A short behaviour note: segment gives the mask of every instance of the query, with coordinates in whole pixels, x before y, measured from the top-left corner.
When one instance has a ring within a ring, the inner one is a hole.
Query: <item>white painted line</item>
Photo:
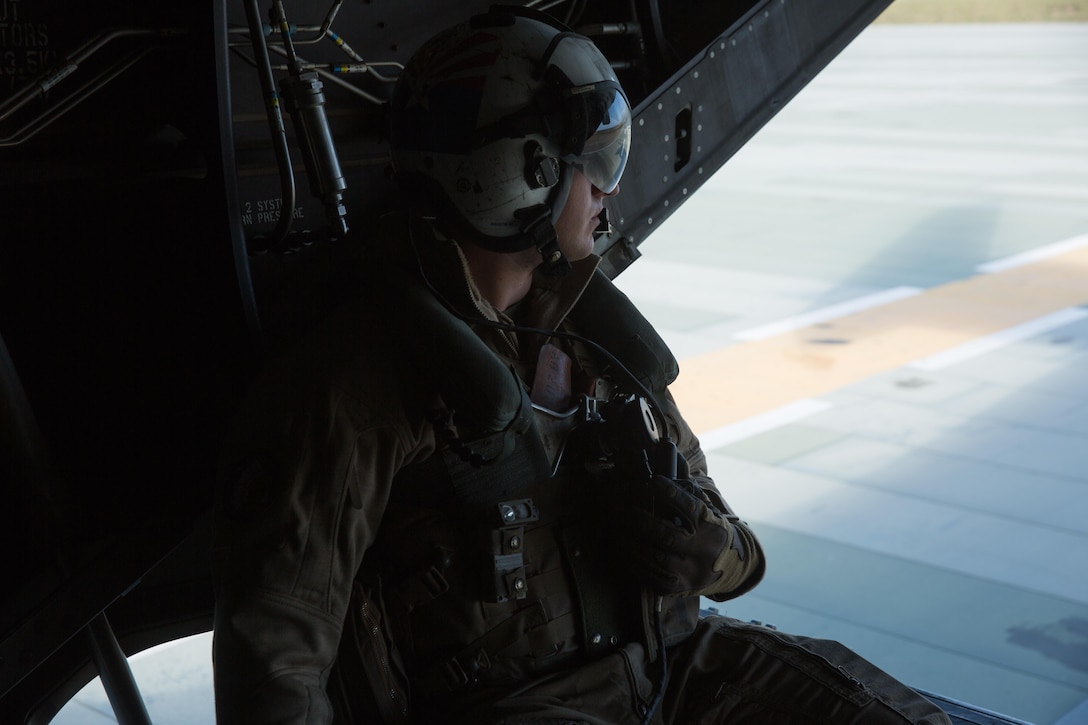
[[[1006,346],[1019,341],[1088,317],[1088,308],[1074,307],[1058,311],[1023,324],[1012,327],[990,335],[984,336],[937,354],[909,363],[907,367],[928,371],[936,371]]]
[[[908,494],[874,489],[728,456],[711,454],[710,471],[733,509],[754,527],[758,535],[760,523],[931,566],[1088,604],[1088,577],[1069,575],[1088,555],[1088,539],[1081,534],[912,497]],[[1011,548],[1008,541],[1019,542]]]
[[[989,187],[987,191],[1004,196],[1013,196],[1013,195],[1065,200],[1088,199],[1088,187],[1081,185],[1029,184],[996,184]]]
[[[1055,256],[1088,245],[1088,234],[1083,234],[1072,238],[1033,249],[1025,252],[978,265],[975,271],[985,274],[998,272],[1014,268]]]
[[[816,399],[801,399],[742,421],[698,434],[702,449],[706,451],[742,440],[794,422],[831,408],[832,404]]]
[[[933,146],[948,144],[961,148],[974,146],[988,149],[992,146],[1030,148],[1043,148],[1060,149],[1067,153],[1075,149],[1088,149],[1088,138],[1083,138],[1073,133],[1027,138],[1021,134],[967,133],[934,132],[878,127],[860,127],[851,125],[829,126],[820,124],[780,123],[767,128],[766,134],[789,134],[821,138],[844,139],[852,143],[861,139],[894,142],[914,141]],[[1001,103],[1008,103],[1008,95],[1002,97]]]
[[[840,317],[916,295],[922,292],[921,288],[906,286],[900,286],[799,315],[783,319],[777,322],[733,334],[735,339],[745,341],[753,341],[768,338],[779,334]]]

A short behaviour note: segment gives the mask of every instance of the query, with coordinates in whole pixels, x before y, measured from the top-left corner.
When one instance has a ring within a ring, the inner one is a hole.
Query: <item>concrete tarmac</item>
[[[616,280],[664,334],[682,364],[674,392],[707,449],[712,474],[735,509],[754,526],[769,555],[767,578],[751,595],[714,606],[727,615],[773,623],[783,630],[842,640],[911,685],[1035,723],[1088,724],[1088,111],[1088,25],[871,26],[641,247],[644,256]]]

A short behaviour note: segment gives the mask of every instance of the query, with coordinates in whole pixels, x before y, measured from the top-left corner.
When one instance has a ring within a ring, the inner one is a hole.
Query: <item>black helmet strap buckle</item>
[[[559,247],[557,233],[550,219],[551,211],[547,205],[537,205],[515,211],[515,216],[521,221],[523,233],[532,243],[541,255],[542,259],[541,270],[545,275],[557,277],[567,274],[571,270],[571,265]]]

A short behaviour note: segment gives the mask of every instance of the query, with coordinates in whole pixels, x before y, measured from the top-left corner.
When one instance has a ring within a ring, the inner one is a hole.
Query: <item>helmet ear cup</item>
[[[526,181],[530,188],[542,188],[555,186],[559,182],[561,169],[559,159],[545,154],[542,146],[537,141],[531,140],[525,143],[526,171]]]

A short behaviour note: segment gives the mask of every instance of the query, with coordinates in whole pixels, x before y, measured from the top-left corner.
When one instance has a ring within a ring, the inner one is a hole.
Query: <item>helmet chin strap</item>
[[[542,260],[540,268],[543,273],[550,276],[562,276],[570,271],[571,265],[559,247],[557,234],[551,218],[551,208],[546,205],[539,205],[520,210],[514,214],[522,221],[523,233],[541,255]]]
[[[515,215],[522,223],[523,234],[540,253],[542,260],[540,269],[545,275],[558,277],[567,274],[571,268],[570,263],[559,247],[557,234],[555,226],[568,200],[572,184],[572,175],[569,166],[560,159],[559,163],[560,171],[559,177],[548,203],[515,211]]]
[[[541,271],[548,276],[558,277],[566,275],[571,269],[571,265],[559,247],[557,239],[554,232],[554,227],[552,227],[552,241],[545,245],[536,247],[542,256]]]

